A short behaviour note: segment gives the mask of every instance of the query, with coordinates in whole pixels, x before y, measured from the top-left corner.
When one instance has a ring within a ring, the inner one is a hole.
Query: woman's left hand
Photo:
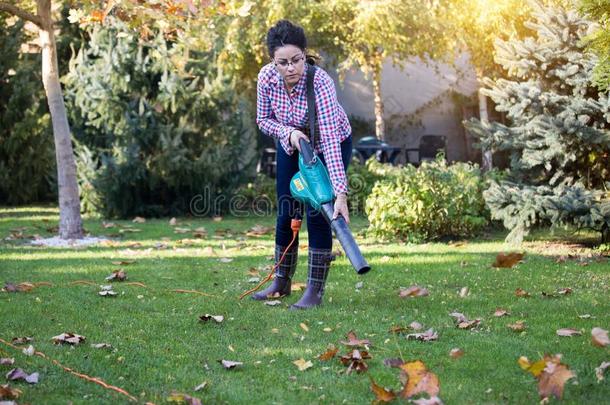
[[[347,202],[347,194],[342,193],[337,195],[336,202],[335,200],[334,207],[333,220],[337,218],[340,213],[348,224],[349,224],[349,212]]]

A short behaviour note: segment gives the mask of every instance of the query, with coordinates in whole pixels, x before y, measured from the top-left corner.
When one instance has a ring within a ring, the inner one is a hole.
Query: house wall
[[[444,135],[447,140],[447,157],[450,161],[459,160],[464,161],[473,159],[472,140],[468,139],[461,123],[463,116],[462,106],[454,102],[452,91],[467,96],[474,94],[479,86],[474,72],[469,64],[467,54],[456,60],[456,68],[441,64],[428,66],[418,59],[405,65],[404,69],[392,66],[389,60],[383,66],[381,86],[385,109],[386,141],[392,145],[407,148],[415,148],[419,145],[420,137],[425,134]],[[337,94],[339,101],[349,116],[356,116],[374,123],[374,100],[372,84],[360,70],[354,69],[346,73],[344,82],[339,82],[337,72],[329,71],[337,84]],[[398,162],[404,162],[404,152]]]

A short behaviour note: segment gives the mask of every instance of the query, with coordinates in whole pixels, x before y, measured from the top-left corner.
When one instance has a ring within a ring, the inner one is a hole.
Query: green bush
[[[440,156],[436,161],[422,163],[419,168],[409,165],[400,168],[381,164],[373,160],[368,161],[367,165],[371,171],[383,177],[375,185],[366,203],[366,209],[370,223],[368,231],[371,235],[386,239],[397,238],[413,242],[431,240],[446,236],[459,237],[474,235],[489,223],[489,217],[482,194],[485,182],[477,165],[466,163],[447,164]]]
[[[212,53],[189,49],[187,41],[171,42],[161,33],[145,40],[119,20],[109,17],[103,27],[97,26],[87,31],[88,39],[71,61],[69,73],[65,76],[66,98],[76,140],[79,144],[78,161],[83,207],[89,211],[97,211],[108,217],[176,215],[188,213],[199,215],[219,214],[228,208],[228,197],[248,178],[253,176],[255,126],[251,107],[239,97],[234,83],[215,67]],[[197,209],[192,208],[194,201],[198,201]]]
[[[357,158],[353,158],[348,168],[347,174],[349,186],[349,195],[348,202],[351,215],[361,215],[365,214],[365,209],[366,201],[371,194],[376,181],[382,178],[382,176],[370,170],[368,162],[365,164],[361,164]],[[368,161],[375,161],[375,157],[373,155]]]

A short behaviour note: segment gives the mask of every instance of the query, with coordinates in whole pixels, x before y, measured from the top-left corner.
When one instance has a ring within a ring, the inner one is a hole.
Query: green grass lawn
[[[45,229],[57,225],[57,209],[39,207],[0,210],[0,282],[51,282],[28,292],[0,293],[0,338],[9,341],[14,337],[31,336],[36,349],[66,366],[126,390],[142,402],[165,403],[172,390],[197,397],[205,403],[330,403],[371,403],[370,377],[383,386],[400,389],[399,372],[382,364],[387,357],[423,361],[440,380],[440,398],[447,404],[518,404],[539,402],[536,380],[517,365],[520,355],[538,361],[545,353],[558,354],[577,376],[565,384],[563,404],[610,403],[610,370],[605,380],[598,383],[594,369],[610,358],[610,349],[592,346],[591,328],[610,329],[610,261],[595,259],[596,251],[577,241],[541,233],[524,243],[525,260],[510,270],[490,267],[497,253],[506,249],[501,232],[460,243],[434,243],[411,245],[356,238],[373,269],[368,275],[358,276],[343,256],[333,263],[323,307],[307,311],[288,311],[287,306],[298,299],[300,292],[283,299],[283,305],[271,307],[249,299],[237,300],[241,292],[251,287],[249,269],[258,268],[263,276],[272,263],[273,235],[246,236],[244,232],[256,225],[274,226],[274,217],[207,219],[178,218],[178,228],[206,228],[208,237],[194,239],[191,233],[176,234],[167,219],[147,221],[143,224],[113,220],[118,225],[132,225],[141,232],[123,234],[116,244],[75,249],[28,246],[28,239],[4,240],[17,227],[26,235],[52,236]],[[40,374],[39,384],[10,383],[24,392],[17,402],[37,404],[128,403],[125,396],[71,375],[42,357],[28,356],[0,342],[0,357],[15,357],[14,366],[0,366],[3,375],[15,367]],[[347,375],[338,358],[325,362],[316,359],[331,343],[340,348],[339,355],[348,352],[340,343],[351,329],[371,342],[367,373]],[[412,341],[388,331],[394,325],[406,326],[414,320],[439,333],[437,342]],[[145,283],[145,287],[114,282],[115,298],[97,295],[107,275],[121,266],[127,273],[129,282]],[[87,337],[85,342],[75,347],[53,345],[51,337],[70,331]],[[473,330],[459,330],[448,313],[456,311],[483,321]],[[306,281],[307,234],[303,224],[297,281]],[[85,219],[86,230],[95,236],[116,234],[120,228],[104,228],[100,219]],[[413,285],[425,286],[430,293],[428,297],[399,298],[399,289]],[[555,332],[562,327],[582,330],[582,336],[560,338]],[[224,315],[225,319],[221,324],[199,322],[200,314]],[[244,362],[239,369],[225,370],[217,361],[223,359]],[[301,372],[292,362],[301,358],[312,361],[313,367]],[[528,329],[518,334],[506,325],[524,319]],[[542,294],[570,287],[573,293],[546,299]],[[355,218],[351,228],[358,232],[366,227],[366,219]],[[454,360],[448,355],[452,348],[462,348],[464,356]],[[509,311],[511,315],[499,318],[492,316],[498,306]],[[214,296],[172,292],[173,289],[197,290]],[[529,291],[531,298],[516,298],[517,287]],[[91,343],[110,343],[113,349],[94,349]],[[111,261],[136,260],[132,265],[116,266]],[[192,389],[206,380],[208,386],[198,393]],[[559,255],[577,255],[558,264]],[[462,298],[458,292],[468,286],[470,294]],[[95,285],[69,283],[79,280],[92,281]]]

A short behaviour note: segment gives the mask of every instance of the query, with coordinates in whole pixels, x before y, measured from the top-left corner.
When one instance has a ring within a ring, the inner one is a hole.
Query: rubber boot
[[[266,289],[252,295],[252,299],[259,300],[267,300],[270,296],[274,296],[277,292],[281,296],[288,296],[291,292],[291,280],[296,269],[298,257],[298,246],[292,246],[290,250],[286,254],[283,261],[276,270],[274,278],[271,285]],[[275,245],[275,263],[278,263],[286,247]]]
[[[290,309],[306,309],[321,305],[326,282],[328,276],[330,265],[335,258],[332,254],[331,249],[318,249],[309,247],[308,278],[306,291],[298,302],[290,306]]]

